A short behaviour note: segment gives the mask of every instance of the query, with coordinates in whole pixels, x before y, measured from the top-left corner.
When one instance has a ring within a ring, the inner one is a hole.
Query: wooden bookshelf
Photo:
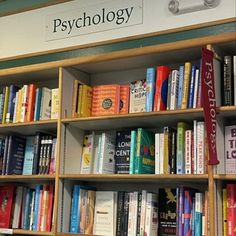
[[[236,174],[214,174],[214,179],[217,180],[232,181],[230,180],[236,181]]]
[[[31,182],[48,181],[54,181],[55,179],[55,175],[0,175],[0,183],[7,182]]]
[[[22,230],[20,229],[14,229],[13,232],[13,234],[22,235],[34,235],[45,236],[49,236],[53,235],[53,232],[39,231]]]

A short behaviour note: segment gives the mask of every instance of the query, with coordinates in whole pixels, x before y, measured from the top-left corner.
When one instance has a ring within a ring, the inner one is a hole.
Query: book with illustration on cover
[[[129,101],[130,95],[129,97],[130,91],[130,86],[128,85],[120,85],[120,109],[119,114],[128,114],[129,110]]]

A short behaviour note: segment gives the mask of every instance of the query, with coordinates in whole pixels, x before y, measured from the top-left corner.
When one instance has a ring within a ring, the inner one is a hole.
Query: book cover
[[[146,80],[144,79],[145,80],[140,80],[134,81],[130,83],[130,98],[129,113],[144,112],[146,111]]]
[[[138,128],[137,133],[136,155],[135,158],[135,174],[154,174],[155,172],[155,149],[154,151],[155,143],[155,137],[154,133],[146,129],[140,128]]]
[[[59,98],[59,88],[55,88],[51,90],[52,101],[51,104],[52,102],[51,107],[51,119],[58,119],[59,113],[59,107],[60,103]]]
[[[40,120],[41,107],[42,95],[42,88],[37,88],[36,91],[35,104],[34,117],[34,121],[36,121]]]
[[[129,112],[129,106],[130,90],[130,86],[128,85],[120,85],[120,109],[119,114],[128,114]]]
[[[107,85],[103,85],[95,86],[93,87],[92,98],[92,116],[96,116],[113,115],[118,114],[120,109],[120,85],[114,84],[111,84]]]
[[[236,236],[236,184],[232,183],[233,184],[228,184],[226,185],[227,193],[227,218],[228,232],[228,236]]]
[[[83,144],[81,160],[81,168],[80,173],[83,174],[87,174],[92,173],[94,162],[94,143],[95,135],[93,131],[92,133],[85,135],[83,139]]]
[[[32,175],[33,167],[34,151],[34,136],[28,136],[27,138],[26,136],[26,141],[24,157],[23,172],[22,174],[25,175]]]
[[[233,126],[225,126],[225,158],[226,174],[236,174],[236,125],[231,125]]]
[[[186,109],[188,104],[189,91],[190,81],[191,65],[191,63],[190,62],[186,62],[184,66],[184,77],[182,93],[182,100],[181,109]]]
[[[144,235],[147,236],[152,236],[157,235],[158,231],[158,195],[154,193],[147,193],[146,206],[145,223],[145,231]]]
[[[36,88],[37,88],[36,84],[31,84],[29,85],[28,102],[28,107],[26,115],[26,122],[28,122],[33,121],[34,117],[35,104],[36,92]]]
[[[17,92],[19,88],[18,87],[14,85],[10,85],[9,88],[9,95],[8,104],[6,118],[6,123],[9,123],[13,122],[14,111],[16,96],[16,92]]]
[[[52,94],[52,90],[48,88],[44,87],[43,86],[42,91],[41,106],[40,111],[40,115],[39,120],[46,120],[51,119],[51,112]]]
[[[179,68],[179,80],[177,92],[178,96],[177,103],[177,109],[181,109],[182,103],[183,91],[184,75],[184,65],[180,65]]]
[[[82,89],[81,101],[82,101],[79,113],[79,116],[83,117],[87,117],[91,116],[92,102],[93,91],[92,87],[91,87],[87,85],[82,85],[83,88]],[[95,100],[94,101],[95,103]]]
[[[177,229],[176,223],[177,215],[177,202],[176,189],[170,188],[160,188],[159,191],[159,217],[159,231],[158,235],[162,236],[167,236],[176,235]]]
[[[155,68],[149,67],[151,68],[147,68],[146,73],[146,112],[152,112],[153,110],[154,95],[155,91],[155,86],[156,72]]]
[[[0,228],[10,228],[11,216],[13,202],[14,192],[14,187],[15,186],[11,185],[0,186]]]
[[[157,111],[166,110],[167,103],[168,83],[168,79],[169,75],[171,72],[171,68],[170,68],[167,66],[159,66],[157,67],[156,82],[156,87],[154,99],[154,111]]]
[[[130,151],[131,135],[131,131],[129,130],[125,131],[117,131],[116,134],[115,154],[115,173],[118,174],[127,174],[129,173],[130,159]]]
[[[117,200],[117,192],[109,191],[97,191],[96,194],[95,206],[94,221],[93,234],[98,235],[102,235],[107,236],[116,235],[116,220]]]
[[[10,135],[9,137],[8,148],[7,157],[6,170],[6,174],[11,175],[21,175],[23,170],[24,157],[25,149],[25,145],[26,141],[25,138],[17,136]]]

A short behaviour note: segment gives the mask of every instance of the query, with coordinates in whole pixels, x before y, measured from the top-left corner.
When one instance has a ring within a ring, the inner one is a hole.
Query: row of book
[[[39,87],[35,84],[30,84],[28,85],[23,85],[21,88],[15,85],[5,86],[0,93],[0,123],[4,124],[5,123],[9,123],[26,122],[42,120],[53,119],[57,119],[59,110],[59,99],[58,88],[52,89],[45,87]]]
[[[84,174],[92,173],[99,174],[111,173],[122,174],[204,174],[208,171],[206,167],[208,158],[208,152],[206,143],[205,124],[204,122],[195,120],[193,123],[193,128],[185,122],[178,122],[176,128],[166,126],[158,129],[160,131],[151,131],[145,128],[139,128],[131,130],[126,130],[114,132],[103,132],[99,134],[93,132],[85,135],[84,137],[81,162],[81,173]]]
[[[189,236],[194,235],[198,236],[207,235],[208,231],[208,193],[192,189],[187,187],[169,188],[161,188],[155,193],[144,190],[140,191],[96,191],[88,187],[76,185],[73,188],[71,206],[69,231],[73,233],[91,234],[98,235],[136,236],[167,235]]]
[[[54,174],[55,172],[56,147],[57,139],[51,135],[38,132],[37,131],[36,135],[23,137],[14,135],[9,135],[4,138],[0,138],[0,174],[5,175],[19,175],[48,174]]]
[[[223,202],[223,235],[226,236],[234,236],[236,233],[236,184],[232,184],[232,183],[226,185],[226,188],[223,188],[223,194],[222,192],[223,198],[222,196]]]
[[[37,185],[34,187],[29,187],[9,185],[0,186],[0,200],[1,204],[0,211],[0,228],[8,228],[29,230],[38,231],[51,231],[53,210],[54,190],[54,185]]]

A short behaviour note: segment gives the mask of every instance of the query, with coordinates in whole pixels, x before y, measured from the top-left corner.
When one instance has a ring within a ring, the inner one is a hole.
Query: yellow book
[[[4,106],[3,107],[2,123],[2,124],[6,123],[6,116],[8,108],[9,91],[9,87],[7,85],[5,88]]]
[[[77,108],[77,112],[78,116],[81,116],[81,111],[82,99],[82,95],[83,85],[79,86],[79,92],[78,99]]]
[[[227,217],[226,219],[227,213],[227,190],[225,189],[223,189],[223,230],[224,236],[227,236],[228,229],[227,226]]]
[[[186,62],[184,66],[184,76],[182,96],[182,102],[181,109],[186,109],[188,104],[189,87],[190,80],[191,64],[190,62]]]
[[[92,89],[91,87],[87,85],[83,85],[82,93],[81,104],[80,116],[83,117],[87,117],[91,116],[91,112],[92,98]]]
[[[22,97],[22,90],[21,88],[18,92],[18,96],[17,105],[16,110],[17,108],[16,113],[16,122],[20,122],[21,111]]]
[[[51,114],[51,119],[58,119],[59,113],[59,107],[60,103],[59,98],[59,89],[57,88],[53,89],[52,90],[52,99]]]
[[[163,174],[169,174],[169,160],[170,144],[170,132],[169,127],[164,127],[164,149],[163,166]]]

